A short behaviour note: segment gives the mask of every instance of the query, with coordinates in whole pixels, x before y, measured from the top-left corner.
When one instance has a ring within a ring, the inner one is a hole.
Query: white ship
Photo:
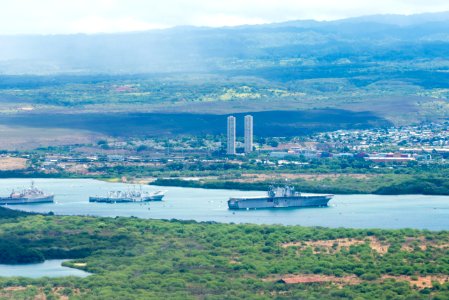
[[[38,189],[34,186],[34,182],[32,182],[31,187],[23,190],[19,192],[12,191],[8,197],[0,197],[0,205],[28,204],[39,203],[54,203],[54,194],[48,194]]]
[[[165,195],[164,191],[149,192],[141,191],[111,191],[105,196],[97,196],[89,197],[89,202],[115,203],[134,202],[162,201],[162,200]]]

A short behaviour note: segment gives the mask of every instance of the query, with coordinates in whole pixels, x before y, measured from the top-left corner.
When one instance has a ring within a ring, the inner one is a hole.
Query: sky
[[[47,34],[100,33],[123,32],[166,28],[186,25],[215,27],[259,24],[307,19],[324,20],[332,20],[365,15],[380,14],[410,14],[449,11],[449,0],[0,0],[0,35],[29,34]]]

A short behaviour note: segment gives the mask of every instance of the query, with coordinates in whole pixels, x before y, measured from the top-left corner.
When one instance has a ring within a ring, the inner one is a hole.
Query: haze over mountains
[[[265,25],[215,28],[180,27],[164,30],[116,34],[25,36],[0,36],[0,73],[5,74],[112,73],[116,74],[131,73],[176,72],[211,72],[272,67],[330,65],[351,67],[351,64],[369,64],[392,61],[396,62],[415,61],[444,60],[449,55],[449,13],[437,13],[406,16],[392,15],[369,16],[328,22],[298,21]]]
[[[220,134],[225,132],[224,120],[228,114],[255,114],[255,132],[259,135],[298,135],[341,128],[366,128],[413,124],[432,121],[449,121],[449,12],[408,16],[380,15],[325,22],[311,20],[261,25],[217,28],[179,27],[170,29],[115,34],[26,36],[0,36],[0,125],[37,137],[35,128],[45,128],[42,133],[55,129],[72,130],[84,135],[86,130],[96,135]],[[259,115],[266,123],[258,122]]]

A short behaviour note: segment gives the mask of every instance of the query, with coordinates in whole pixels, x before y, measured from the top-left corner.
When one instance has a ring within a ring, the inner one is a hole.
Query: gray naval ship
[[[165,195],[164,191],[149,192],[141,191],[111,191],[105,196],[99,196],[89,197],[89,202],[115,203],[136,202],[161,201]]]
[[[274,208],[304,207],[318,207],[327,206],[329,201],[332,199],[333,195],[303,195],[299,192],[296,192],[294,188],[289,186],[279,187],[270,186],[267,196],[257,197],[233,197],[228,200],[228,205],[229,209],[251,209]]]
[[[9,196],[5,197],[0,197],[0,205],[28,204],[39,203],[54,203],[54,194],[48,194],[39,189],[34,186],[34,182],[32,182],[31,187],[18,192],[13,190]]]

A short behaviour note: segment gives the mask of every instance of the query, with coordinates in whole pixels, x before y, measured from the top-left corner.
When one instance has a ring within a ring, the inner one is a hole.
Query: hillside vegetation
[[[57,258],[77,258],[66,265],[86,270],[94,274],[86,278],[69,277],[49,279],[0,278],[0,298],[25,299],[39,297],[68,297],[72,299],[236,299],[414,299],[446,299],[449,294],[449,235],[447,231],[437,232],[409,230],[361,230],[248,225],[203,223],[172,221],[144,220],[133,218],[105,218],[83,217],[30,216],[25,218],[0,221],[0,243],[13,242],[18,253],[26,251],[35,253],[35,260]]]

